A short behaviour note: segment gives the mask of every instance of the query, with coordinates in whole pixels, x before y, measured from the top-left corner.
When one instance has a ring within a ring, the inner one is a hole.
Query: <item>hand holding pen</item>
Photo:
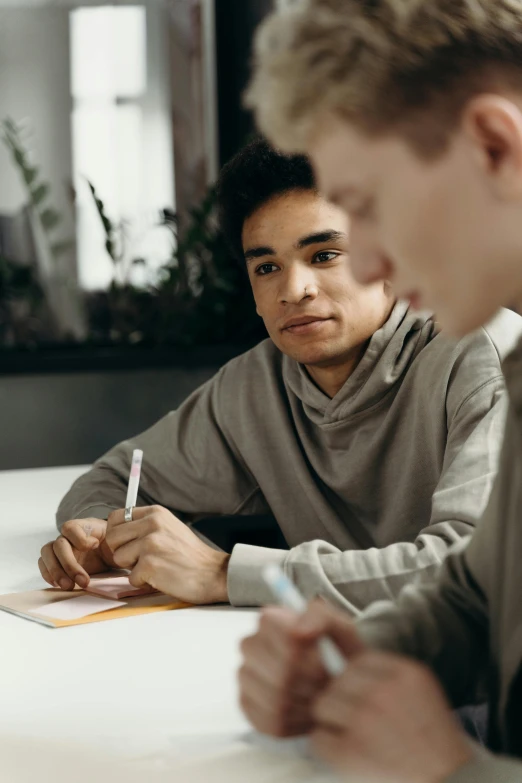
[[[314,727],[314,705],[330,682],[334,683],[350,670],[352,656],[357,656],[364,650],[364,646],[350,617],[334,609],[321,600],[312,602],[310,607],[279,568],[270,567],[263,573],[276,601],[284,604],[284,608],[272,607],[263,610],[257,632],[242,642],[243,664],[240,673],[241,706],[254,727],[263,733],[278,737],[298,736],[309,733]]]

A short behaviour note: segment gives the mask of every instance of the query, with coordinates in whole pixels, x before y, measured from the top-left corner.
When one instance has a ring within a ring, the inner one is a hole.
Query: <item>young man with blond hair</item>
[[[398,295],[434,309],[444,327],[463,336],[488,320],[501,305],[522,304],[522,0],[312,0],[268,22],[258,38],[256,74],[247,99],[256,112],[259,125],[274,142],[288,151],[306,151],[312,156],[323,192],[350,213],[353,269],[362,284],[389,279]],[[521,343],[503,365],[511,402],[500,471],[486,514],[469,544],[459,545],[447,559],[433,585],[405,589],[395,603],[378,603],[355,625],[327,607],[314,606],[301,621],[284,611],[268,611],[257,634],[244,642],[245,663],[241,672],[242,704],[257,728],[280,736],[308,731],[318,752],[341,769],[391,777],[406,783],[518,783],[522,778],[522,352]],[[485,692],[490,704],[490,747],[514,760],[475,752],[453,720],[451,708],[475,699]],[[349,660],[344,675],[332,681],[325,676],[316,651],[316,640],[323,633],[333,636]]]

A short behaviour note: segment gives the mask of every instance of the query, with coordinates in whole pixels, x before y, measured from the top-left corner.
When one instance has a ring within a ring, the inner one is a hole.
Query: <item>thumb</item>
[[[316,640],[322,636],[327,636],[336,643],[345,656],[350,657],[363,651],[365,646],[357,631],[355,624],[347,615],[320,600],[315,600],[310,605],[306,613],[299,618],[293,633],[303,639]]]

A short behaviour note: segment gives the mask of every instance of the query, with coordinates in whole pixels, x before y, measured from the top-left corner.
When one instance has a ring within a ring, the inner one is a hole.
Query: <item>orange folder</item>
[[[77,589],[70,591],[65,591],[53,588],[10,594],[0,596],[0,609],[9,613],[51,628],[67,627],[72,626],[118,619],[147,613],[158,612],[187,608],[191,605],[160,593],[155,593],[151,595],[122,598],[122,605],[75,619],[59,619],[41,614],[37,611],[61,602],[87,595],[85,591]],[[102,607],[104,599],[99,597],[100,606]]]

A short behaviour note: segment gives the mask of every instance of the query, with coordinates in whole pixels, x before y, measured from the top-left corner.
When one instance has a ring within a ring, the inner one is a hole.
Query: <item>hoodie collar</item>
[[[430,313],[410,312],[409,305],[399,300],[394,307],[387,321],[373,336],[358,366],[332,400],[314,384],[304,366],[287,356],[283,360],[283,373],[285,382],[290,389],[302,402],[307,416],[315,422],[324,424],[345,419],[371,407],[380,401],[404,376],[419,353],[438,331]]]

